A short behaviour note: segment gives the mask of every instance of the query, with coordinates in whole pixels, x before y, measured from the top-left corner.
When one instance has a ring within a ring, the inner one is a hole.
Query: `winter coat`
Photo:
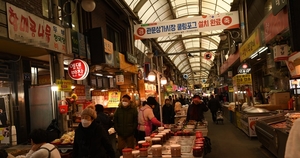
[[[210,110],[215,112],[216,111],[221,110],[221,108],[222,108],[220,103],[217,99],[213,98],[211,98],[208,102],[208,107]]]
[[[204,115],[203,113],[207,111],[208,111],[208,109],[204,102],[201,103],[197,105],[193,103],[188,107],[186,121],[193,120],[198,121],[202,121],[204,119]]]
[[[171,105],[167,105],[165,104],[162,109],[163,117],[163,123],[166,124],[174,124],[174,115],[175,117],[174,107],[170,104]]]
[[[104,128],[98,123],[94,121],[93,121],[89,127],[85,128],[84,128],[80,122],[79,127],[75,130],[75,134],[73,148],[73,158],[97,158],[101,157],[105,158],[107,157],[111,158],[115,158],[115,153],[113,148],[108,137]]]
[[[101,123],[105,130],[109,130],[112,126],[113,128],[113,123],[111,119],[110,120],[109,116],[102,112],[98,112],[100,113],[97,113],[97,117],[95,121],[99,123]]]
[[[116,110],[114,114],[114,120],[113,118],[114,126],[114,127],[118,135],[119,136],[127,138],[127,137],[132,136],[133,136],[137,128],[138,122],[138,115],[137,108],[133,105],[132,101],[127,107],[120,105],[119,106]]]

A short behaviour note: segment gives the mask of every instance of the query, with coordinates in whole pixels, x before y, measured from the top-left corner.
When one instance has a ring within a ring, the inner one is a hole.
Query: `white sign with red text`
[[[194,17],[188,18],[184,18],[173,20],[149,23],[144,24],[134,25],[134,31],[135,39],[155,38],[163,36],[182,35],[180,34],[191,33],[209,31],[215,30],[230,29],[239,28],[239,19],[238,10],[233,12],[224,13],[212,15],[205,15]]]
[[[72,61],[68,66],[68,73],[71,79],[72,78],[74,80],[83,80],[88,76],[89,72],[89,68],[88,64],[84,61],[79,59],[76,59]]]
[[[65,38],[65,29],[59,26],[54,24],[34,15],[23,10],[8,3],[7,4],[7,13],[8,25],[9,37],[10,39],[31,45],[55,51],[57,52],[66,53]]]

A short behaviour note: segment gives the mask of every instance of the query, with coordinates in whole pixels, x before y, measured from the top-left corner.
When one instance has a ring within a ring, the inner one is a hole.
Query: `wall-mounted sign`
[[[273,15],[275,15],[279,13],[287,4],[287,1],[289,0],[272,0],[272,11]]]
[[[207,52],[204,54],[204,58],[208,60],[210,60],[212,57],[212,53],[211,52]]]
[[[104,38],[104,46],[105,52],[109,54],[113,54],[114,50],[113,52],[113,43]]]
[[[238,70],[237,70],[239,74],[246,74],[250,73],[251,69],[251,66],[249,64],[245,63],[241,64],[238,68]]]
[[[132,54],[128,52],[125,52],[125,55],[126,61],[132,64],[137,64],[137,57]]]
[[[89,68],[88,64],[84,61],[79,59],[76,59],[74,60],[69,64],[68,69],[68,73],[71,78],[71,79],[76,80],[84,80],[87,76],[89,73]]]
[[[123,85],[125,81],[124,80],[124,75],[122,74],[118,75],[116,75],[116,85]]]
[[[58,91],[63,91],[68,92],[72,91],[71,85],[72,87],[72,81],[70,80],[64,80],[58,79],[56,80],[56,84],[58,87]]]
[[[290,48],[287,44],[282,44],[284,45],[277,45],[273,47],[274,57],[274,61],[283,61],[287,60],[289,56],[289,52]]]
[[[9,37],[10,39],[38,47],[43,48],[62,53],[66,53],[65,38],[65,30],[64,28],[47,21],[39,17],[8,3],[6,3],[8,25]]]
[[[265,43],[268,43],[275,37],[286,29],[289,28],[288,16],[288,12],[284,10],[281,10],[275,17],[273,14],[269,14],[265,20],[263,20],[263,31]],[[288,0],[284,0],[286,1]],[[272,9],[274,9],[273,7]]]
[[[240,56],[240,60],[241,62],[248,58],[249,57],[256,51],[258,50],[258,49],[261,45],[260,37],[259,35],[259,31],[257,28],[250,37],[244,42],[240,48],[240,52],[239,50]]]
[[[128,72],[135,73],[137,74],[138,73],[138,69],[135,65],[128,63],[125,59],[125,58],[124,54],[120,53],[119,52],[120,65],[120,69],[121,69]]]
[[[200,32],[216,30],[230,29],[239,28],[239,18],[238,11],[234,11],[234,12],[223,13],[211,15],[205,15],[188,18],[182,18],[174,20],[170,20],[166,21],[158,22],[143,24],[139,24],[134,26],[134,34],[136,39],[151,38],[155,38],[163,36],[170,36],[179,35],[187,33]]]
[[[117,108],[120,102],[121,96],[121,92],[109,92],[108,95],[108,108]]]

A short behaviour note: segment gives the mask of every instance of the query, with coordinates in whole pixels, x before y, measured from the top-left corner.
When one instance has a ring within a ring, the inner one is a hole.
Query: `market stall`
[[[256,124],[256,131],[258,139],[262,144],[265,147],[272,153],[277,157],[284,157],[285,151],[286,142],[288,137],[289,129],[290,129],[292,125],[294,120],[300,118],[300,113],[295,113],[292,111],[285,111],[282,113],[278,113],[268,117],[262,118],[264,119],[259,119]],[[290,112],[292,113],[287,113]]]

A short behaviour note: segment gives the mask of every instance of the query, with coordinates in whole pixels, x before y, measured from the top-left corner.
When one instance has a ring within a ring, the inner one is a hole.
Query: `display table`
[[[173,144],[177,144],[181,145],[181,158],[193,158],[193,148],[196,137],[194,136],[172,136],[167,142],[163,144],[162,148],[162,152],[163,156],[161,157],[167,157],[171,158],[171,149],[170,145]],[[152,157],[151,147],[148,152],[148,157]],[[203,158],[203,156],[202,156],[198,158]]]

